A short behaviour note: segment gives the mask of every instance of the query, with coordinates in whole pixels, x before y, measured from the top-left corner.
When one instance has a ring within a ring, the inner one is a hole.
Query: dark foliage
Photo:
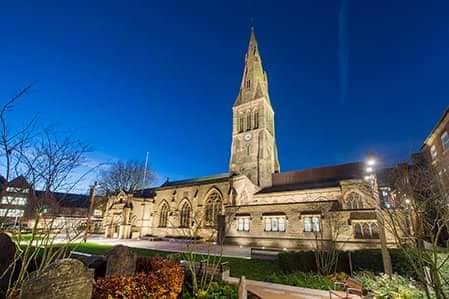
[[[279,254],[278,264],[283,272],[290,273],[299,271],[304,272],[317,272],[317,269],[314,252],[310,251],[303,251],[299,252],[286,252]],[[383,264],[381,251],[377,249],[368,249],[364,250],[351,251],[352,268],[354,272],[365,270],[370,272],[379,273],[383,272]],[[412,267],[401,249],[390,249],[393,267],[393,271],[403,276],[412,277],[414,272]],[[349,260],[349,256],[348,252],[340,252],[337,267],[337,272],[350,273]]]

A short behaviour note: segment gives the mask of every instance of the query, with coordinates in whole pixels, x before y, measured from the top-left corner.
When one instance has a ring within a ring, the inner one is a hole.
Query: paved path
[[[99,236],[92,236],[88,238],[88,242],[100,244],[118,245],[119,244],[137,248],[152,249],[161,251],[176,252],[186,252],[188,244],[187,242],[178,240],[174,241],[156,241],[142,240],[120,239],[112,239]],[[250,258],[250,248],[230,245],[224,245],[222,255],[226,257]],[[213,255],[220,255],[221,246],[210,243],[202,243],[200,244],[191,244],[194,252],[206,254],[209,252]]]
[[[247,289],[263,299],[329,299],[329,292],[327,291],[297,287],[253,280],[247,280]],[[156,241],[140,240],[118,239],[108,239],[98,236],[92,236],[87,241],[93,243],[115,245],[122,244],[130,247],[150,249],[173,252],[184,252],[187,246],[186,242],[178,241]],[[250,258],[250,248],[245,247],[225,245],[223,248],[223,256],[246,258]],[[211,244],[194,244],[196,253],[207,253],[209,250],[218,254],[220,250],[220,246]],[[239,278],[229,277],[226,282],[238,285]]]

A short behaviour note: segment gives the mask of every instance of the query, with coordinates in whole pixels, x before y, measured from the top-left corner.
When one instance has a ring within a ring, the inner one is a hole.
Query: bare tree
[[[321,274],[326,275],[336,272],[339,256],[339,251],[346,241],[343,237],[344,230],[347,225],[347,221],[333,210],[333,207],[332,202],[328,204],[313,205],[312,210],[317,211],[320,215],[321,221],[316,223],[311,222],[311,230],[313,231],[315,238],[315,246],[314,250],[316,266],[318,270]]]
[[[71,192],[90,171],[79,171],[86,158],[89,148],[79,141],[65,134],[61,136],[52,130],[44,130],[40,132],[35,127],[35,119],[32,120],[18,130],[12,130],[7,118],[8,114],[19,99],[23,98],[29,91],[30,86],[24,89],[0,107],[0,156],[3,175],[6,181],[1,190],[1,199],[8,198],[5,193],[8,189],[8,183],[13,176],[22,176],[26,178],[30,190],[28,196],[29,215],[33,222],[30,233],[26,239],[22,238],[23,233],[20,221],[18,229],[11,231],[13,239],[17,241],[17,249],[15,259],[4,273],[0,273],[0,277],[9,276],[8,296],[13,297],[19,294],[22,284],[29,277],[28,269],[31,264],[36,265],[36,274],[40,275],[53,260],[66,256],[70,253],[71,245],[82,233],[83,221],[61,223],[61,221],[55,221],[57,215],[48,215],[44,213],[44,208],[49,201],[57,200],[54,196],[54,192],[59,191]],[[0,216],[0,226],[8,217],[8,210]],[[63,245],[55,246],[55,240],[59,237],[64,241]],[[45,190],[40,197],[36,196],[36,188]],[[36,259],[38,253],[40,258]]]
[[[376,219],[379,231],[380,246],[382,257],[384,271],[390,278],[393,273],[390,251],[388,249],[387,242],[385,222],[386,212],[382,205],[380,198],[379,189],[377,179],[377,175],[372,174],[365,177],[366,183],[359,185],[359,191],[363,193],[369,205],[375,208],[376,215]]]
[[[393,233],[402,251],[406,256],[420,283],[425,286],[427,298],[449,298],[449,254],[447,253],[448,241],[444,236],[449,230],[449,178],[446,172],[438,172],[432,165],[421,159],[408,164],[403,164],[391,170],[388,177],[392,190],[390,201],[392,206],[385,221],[385,226]]]
[[[8,120],[8,113],[12,111],[16,102],[20,100],[28,94],[31,88],[31,84],[20,91],[14,96],[9,99],[0,109],[0,162],[2,169],[2,175],[5,182],[1,185],[0,197],[1,201],[6,200],[7,205],[2,214],[0,214],[0,228],[4,225],[10,212],[11,199],[5,196],[5,194],[8,189],[8,183],[12,178],[14,176],[18,176],[17,168],[20,168],[20,161],[19,157],[21,152],[26,150],[30,143],[33,136],[32,130],[35,122],[34,119],[30,121],[18,130],[11,130]]]
[[[146,164],[136,161],[126,161],[128,162],[118,161],[110,166],[109,168],[101,172],[99,180],[99,188],[102,193],[107,194],[113,193],[121,191],[127,192],[131,192],[148,187],[152,182],[154,177],[152,172],[144,166]]]

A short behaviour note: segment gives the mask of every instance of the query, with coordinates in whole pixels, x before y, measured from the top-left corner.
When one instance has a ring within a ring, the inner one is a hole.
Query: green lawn
[[[30,233],[25,233],[20,235],[20,240],[19,239],[19,235],[16,234],[10,237],[14,240],[17,241],[30,241],[32,237],[32,234]],[[36,240],[41,240],[45,237],[44,236],[39,234],[35,234],[33,239]]]
[[[246,278],[256,280],[265,280],[268,275],[281,272],[278,263],[275,261],[270,261],[253,259],[235,258],[223,257],[222,260],[228,262],[231,270],[231,276],[235,277],[246,276]],[[106,254],[112,247],[111,245],[105,245],[93,243],[80,243],[73,245],[73,250],[81,252],[102,255]],[[181,257],[183,254],[160,251],[150,249],[132,248],[132,250],[141,256],[160,256],[175,255]]]

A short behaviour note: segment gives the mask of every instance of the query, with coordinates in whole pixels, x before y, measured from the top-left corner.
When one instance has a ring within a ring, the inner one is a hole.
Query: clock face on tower
[[[244,140],[247,141],[251,140],[252,136],[252,134],[250,133],[246,133],[244,136]]]

